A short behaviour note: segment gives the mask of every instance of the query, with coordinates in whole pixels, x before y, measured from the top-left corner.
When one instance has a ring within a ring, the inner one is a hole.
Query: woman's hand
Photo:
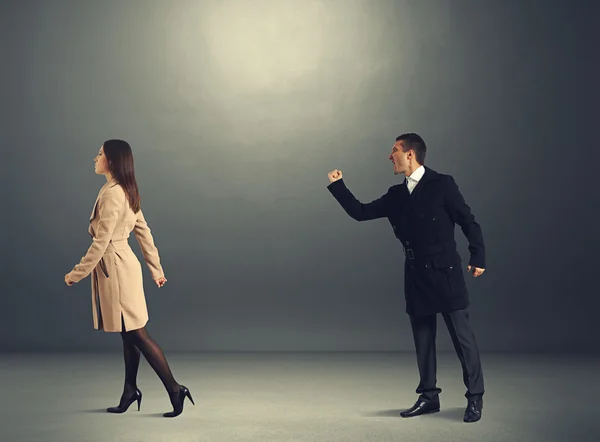
[[[70,275],[69,273],[65,275],[65,282],[68,286],[72,286],[74,283],[74,282],[70,280],[69,275]]]
[[[160,278],[155,280],[156,283],[158,287],[162,287],[167,281],[168,280],[164,277],[162,277]]]

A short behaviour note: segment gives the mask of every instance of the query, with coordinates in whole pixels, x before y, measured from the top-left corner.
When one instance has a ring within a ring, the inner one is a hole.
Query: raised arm
[[[77,282],[89,275],[93,269],[101,259],[105,252],[111,239],[116,224],[125,203],[125,192],[119,184],[104,191],[98,203],[98,228],[91,245],[85,255],[69,274],[69,279],[74,282]]]
[[[379,198],[368,203],[363,203],[356,199],[349,189],[346,186],[342,178],[329,184],[328,189],[334,197],[337,200],[348,215],[357,221],[366,221],[386,217],[388,213],[389,189],[386,194]]]
[[[481,226],[477,222],[453,178],[449,176],[445,201],[446,207],[451,219],[460,226],[469,243],[470,259],[468,265],[485,269],[485,248]]]
[[[153,237],[150,229],[144,217],[141,208],[137,215],[136,223],[133,231],[142,251],[145,261],[149,268],[153,281],[163,277],[164,277],[164,272],[160,262],[159,253],[157,248],[154,243]]]

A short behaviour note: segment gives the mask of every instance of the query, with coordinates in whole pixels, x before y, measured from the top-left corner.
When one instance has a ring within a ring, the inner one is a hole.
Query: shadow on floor
[[[464,414],[464,408],[460,407],[454,407],[452,408],[442,409],[438,412],[415,417],[406,419],[413,419],[417,418],[426,419],[430,418],[443,419],[462,422]],[[366,416],[373,417],[392,417],[394,418],[405,419],[400,416],[400,414],[405,409],[393,409],[391,410],[384,410],[371,413],[367,413]]]
[[[430,416],[437,419],[444,419],[454,421],[458,421],[462,422],[464,417],[465,407],[454,407],[446,409],[441,408],[439,412],[431,415]]]

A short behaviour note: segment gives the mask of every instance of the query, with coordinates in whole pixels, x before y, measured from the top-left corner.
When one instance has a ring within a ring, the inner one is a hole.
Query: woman
[[[141,265],[128,243],[129,234],[133,231],[142,251],[153,278],[159,288],[166,283],[157,248],[140,207],[140,198],[134,172],[134,163],[130,144],[121,140],[109,140],[104,143],[95,159],[95,172],[106,177],[107,183],[101,188],[91,213],[88,231],[93,241],[85,256],[65,277],[65,282],[69,286],[80,281],[91,273],[92,283],[93,328],[107,332],[120,332],[122,338],[125,366],[125,379],[124,390],[118,406],[106,409],[112,413],[124,413],[133,402],[137,400],[139,412],[142,396],[136,381],[141,352],[162,381],[169,395],[174,410],[163,415],[167,417],[175,417],[182,413],[185,396],[194,402],[188,389],[175,381],[163,352],[156,342],[151,338],[144,327],[149,319],[144,295]]]

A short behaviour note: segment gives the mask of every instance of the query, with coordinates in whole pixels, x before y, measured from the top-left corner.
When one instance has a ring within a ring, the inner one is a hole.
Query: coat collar
[[[113,187],[118,184],[118,181],[114,178],[113,178],[103,185],[98,194],[92,209],[89,220],[91,222],[94,217],[95,217],[97,205],[98,202],[103,193],[109,188]]]
[[[440,175],[439,173],[430,168],[426,166],[424,166],[425,171],[423,176],[420,180],[419,183],[425,183],[425,182],[439,179]]]
[[[416,197],[427,183],[431,181],[434,181],[440,178],[440,174],[427,166],[423,165],[424,169],[425,169],[424,173],[411,193],[409,195],[408,189],[404,183],[403,187],[407,195],[408,195],[412,198]]]

